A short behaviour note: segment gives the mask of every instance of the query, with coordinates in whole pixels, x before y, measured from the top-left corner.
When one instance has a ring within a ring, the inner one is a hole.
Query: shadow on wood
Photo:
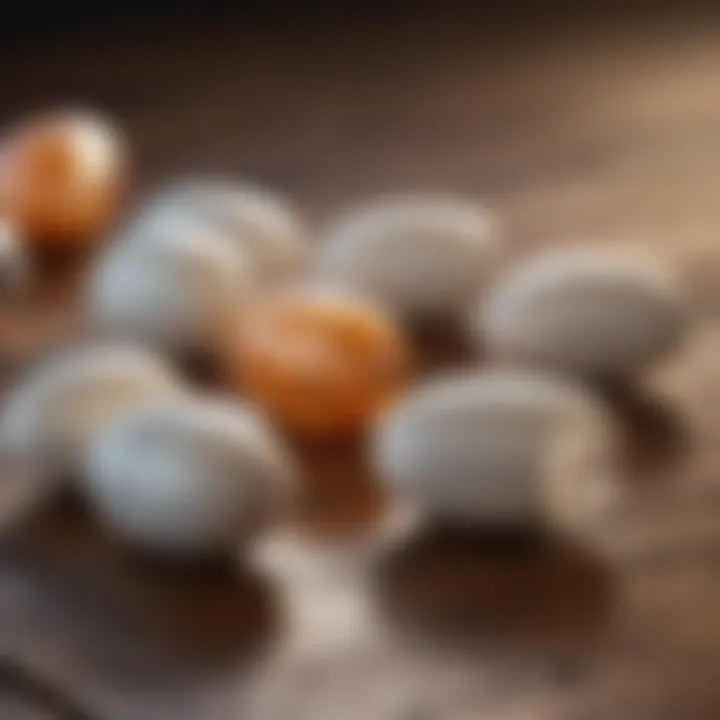
[[[380,516],[385,506],[386,500],[382,491],[377,485],[367,463],[365,442],[362,438],[334,443],[293,442],[294,449],[301,463],[301,473],[302,492],[298,516],[299,527],[303,533],[322,540],[349,539],[365,533]]]
[[[75,622],[82,626],[97,621],[98,627],[113,627],[128,642],[145,646],[150,656],[166,655],[165,662],[178,668],[205,668],[236,667],[257,658],[271,641],[278,626],[277,603],[268,582],[240,564],[234,556],[192,563],[148,557],[122,547],[100,529],[78,499],[67,497],[54,503],[16,529],[4,544],[3,554],[17,564],[37,574],[57,598],[62,597],[69,606],[83,609],[76,613]],[[93,636],[88,652],[97,651],[101,643]]]
[[[426,529],[380,559],[375,572],[375,590],[382,613],[396,626],[431,637],[437,634],[447,638],[453,633],[458,640],[489,640],[514,644],[547,644],[584,643],[602,635],[612,618],[615,602],[614,580],[609,568],[590,552],[534,531],[521,534],[487,534]]]
[[[668,476],[682,456],[687,444],[687,429],[683,424],[679,413],[668,403],[650,394],[631,385],[609,384],[605,383],[595,388],[611,409],[617,419],[622,436],[623,450],[627,464],[630,478],[638,480],[658,480]]]

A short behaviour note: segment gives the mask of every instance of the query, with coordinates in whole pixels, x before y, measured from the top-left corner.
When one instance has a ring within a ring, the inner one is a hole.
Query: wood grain
[[[500,215],[514,258],[545,246],[590,238],[641,244],[672,260],[688,282],[698,323],[676,358],[632,389],[602,388],[626,433],[632,470],[622,513],[597,534],[593,551],[544,538],[440,537],[419,531],[368,556],[351,549],[369,533],[386,506],[362,462],[362,446],[297,448],[305,467],[307,490],[298,539],[288,541],[265,571],[221,562],[211,568],[172,568],[129,555],[99,532],[76,499],[56,503],[6,537],[0,551],[0,650],[72,695],[98,719],[311,720],[713,720],[720,717],[720,365],[720,239],[720,93],[720,27],[712,17],[674,16],[673,21],[577,17],[571,22],[486,16],[479,9],[454,9],[345,17],[311,14],[151,25],[93,32],[73,30],[2,50],[0,113],[5,121],[56,100],[99,104],[123,120],[136,152],[137,196],[175,173],[226,172],[260,179],[291,193],[316,228],[338,208],[378,193],[413,188],[484,196]],[[80,292],[86,259],[45,261],[36,293],[0,317],[0,351],[7,381],[46,348],[82,333]],[[477,360],[457,337],[419,339],[422,373]],[[325,567],[335,554],[344,559],[340,573]]]

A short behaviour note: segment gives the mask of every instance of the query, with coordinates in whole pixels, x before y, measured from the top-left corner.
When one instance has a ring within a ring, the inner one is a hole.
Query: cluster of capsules
[[[372,201],[336,217],[312,243],[296,211],[281,198],[256,187],[224,180],[190,179],[165,187],[116,228],[91,263],[83,285],[88,319],[101,339],[64,350],[34,366],[6,395],[0,419],[1,449],[33,477],[76,481],[105,525],[130,544],[155,552],[194,555],[240,546],[280,520],[301,488],[287,435],[327,442],[364,434],[369,461],[389,494],[433,523],[471,527],[540,524],[557,533],[580,531],[615,495],[620,473],[618,436],[610,413],[584,380],[598,377],[631,380],[675,346],[688,322],[683,295],[673,274],[654,259],[603,245],[559,249],[511,263],[498,227],[485,208],[465,199],[409,194]],[[103,235],[111,223],[125,179],[126,152],[120,134],[97,118],[58,115],[19,127],[0,155],[0,196],[5,215],[29,242],[78,245]],[[414,328],[428,324],[456,328],[478,345],[478,361],[441,376],[412,382]],[[197,389],[175,368],[197,353],[212,355],[222,376],[223,394],[211,396]]]

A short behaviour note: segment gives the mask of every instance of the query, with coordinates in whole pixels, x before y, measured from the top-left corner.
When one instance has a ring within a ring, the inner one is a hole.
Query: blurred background
[[[654,3],[610,4],[423,2],[322,4],[280,0],[233,3],[174,3],[157,1],[82,8],[79,3],[14,3],[3,19],[3,42],[0,51],[0,117],[4,122],[55,103],[87,104],[109,110],[125,124],[133,145],[138,193],[176,173],[228,172],[249,177],[291,193],[306,210],[322,218],[327,210],[369,195],[402,189],[461,191],[486,196],[506,218],[509,233],[523,245],[558,238],[626,235],[659,243],[681,239],[686,246],[706,245],[714,232],[718,173],[720,102],[717,91],[720,25],[713,12],[683,2],[681,8]]]
[[[466,192],[486,197],[504,217],[508,235],[523,248],[546,241],[611,236],[672,247],[690,266],[703,268],[695,282],[699,291],[712,292],[707,254],[714,241],[717,216],[715,192],[720,174],[719,13],[694,3],[617,3],[353,2],[334,4],[288,0],[195,3],[158,0],[84,7],[84,3],[13,3],[2,19],[0,121],[9,122],[26,113],[58,103],[98,106],[119,117],[132,141],[138,195],[176,173],[228,173],[245,176],[290,193],[318,221],[336,207],[388,191],[417,189]]]
[[[79,4],[22,3],[4,14],[0,69],[2,121],[56,103],[89,104],[112,112],[124,123],[133,144],[139,191],[175,173],[212,171],[241,174],[291,192],[302,205],[318,212],[374,193],[411,188],[468,191],[493,200],[523,243],[567,235],[623,234],[701,240],[714,224],[720,105],[716,84],[720,63],[716,17],[689,5],[673,9],[650,3],[629,9],[611,5],[507,3],[342,3],[335,7],[292,1],[192,4],[159,1],[80,9]]]

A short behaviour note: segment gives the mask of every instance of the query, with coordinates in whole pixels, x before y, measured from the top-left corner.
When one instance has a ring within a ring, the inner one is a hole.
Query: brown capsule
[[[406,384],[408,369],[408,349],[403,337],[391,319],[378,309],[359,300],[330,295],[284,295],[259,302],[240,318],[237,331],[230,344],[227,360],[230,383],[253,399],[281,424],[303,435],[326,438],[343,436],[361,431],[373,418]]]
[[[126,169],[125,147],[121,134],[113,124],[100,116],[83,113],[61,112],[31,119],[12,129],[0,147],[0,210],[18,226],[30,242],[39,246],[74,247],[90,243],[105,230],[114,216],[122,193]]]

